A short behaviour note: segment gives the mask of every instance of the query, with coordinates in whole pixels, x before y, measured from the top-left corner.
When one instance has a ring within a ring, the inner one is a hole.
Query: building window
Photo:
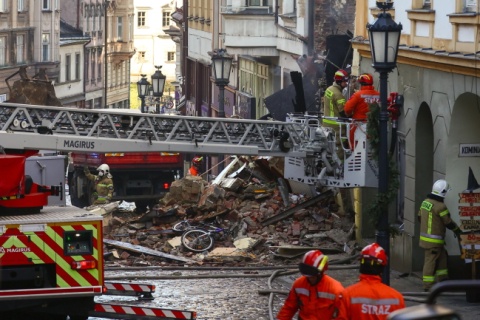
[[[0,0],[0,12],[7,12],[7,0]]]
[[[144,11],[139,11],[138,14],[137,26],[140,27],[145,27],[146,23],[146,12]]]
[[[50,34],[46,33],[42,34],[42,61],[45,62],[49,61],[50,42]]]
[[[65,69],[65,81],[71,81],[71,56],[69,53],[67,56],[66,54]]]
[[[24,11],[25,7],[24,9],[24,0],[18,0],[17,7],[17,11],[20,12]]]
[[[25,62],[25,46],[24,35],[17,35],[16,40],[17,51],[16,52],[16,61],[18,63],[16,64]]]
[[[6,64],[6,37],[1,37],[0,35],[0,65],[2,66]]]
[[[97,79],[100,81],[102,78],[102,49],[100,48],[98,49],[97,50]]]
[[[268,6],[268,0],[248,0],[247,2],[247,6]]]
[[[464,0],[464,11],[467,12],[477,12],[477,0]]]
[[[145,62],[146,52],[144,51],[139,51],[138,54],[138,58],[139,62]]]
[[[168,52],[167,55],[167,61],[175,61],[175,52]]]
[[[169,11],[164,11],[163,13],[163,17],[162,26],[164,27],[166,27],[170,26],[171,12]]]
[[[80,53],[76,53],[75,56],[75,80],[79,80],[80,78],[80,73],[81,67],[80,69],[81,58]]]
[[[91,72],[90,82],[92,85],[95,81],[95,67],[96,51],[94,50],[92,50],[90,58],[90,62]]]
[[[123,27],[123,17],[117,17],[117,41],[122,41]]]
[[[92,31],[98,30],[97,29],[96,24],[96,20],[97,14],[96,7],[94,6],[92,6]]]
[[[128,24],[129,22],[128,30],[129,34],[128,35],[128,41],[132,41],[134,33],[134,15],[130,15],[129,17]]]
[[[42,0],[42,10],[50,10],[50,0]]]

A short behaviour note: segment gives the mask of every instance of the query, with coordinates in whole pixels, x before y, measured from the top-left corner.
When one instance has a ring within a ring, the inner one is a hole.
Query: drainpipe
[[[108,4],[109,3],[105,2],[104,23],[104,43],[103,41],[104,49],[104,75],[103,79],[104,83],[104,108],[108,108],[107,99],[107,89],[108,85],[107,81],[108,63],[108,57],[107,53],[108,43]],[[94,108],[94,106],[91,107]]]
[[[274,9],[275,25],[278,25],[279,16],[278,18],[279,13],[279,9],[278,0],[275,0],[274,6],[275,5]],[[297,0],[293,0],[295,1]]]
[[[308,53],[309,55],[313,55],[314,51],[314,32],[315,14],[315,10],[314,12],[315,5],[314,0],[309,0],[308,7],[309,14],[308,19]]]
[[[185,97],[185,105],[190,93],[190,89],[188,85],[188,81],[186,80],[187,76],[188,46],[188,19],[189,11],[188,13],[189,2],[188,0],[184,0],[183,6],[184,16],[184,30],[182,42],[182,52],[183,56],[182,71],[182,76],[184,77],[183,82],[183,89],[184,89],[183,93]]]

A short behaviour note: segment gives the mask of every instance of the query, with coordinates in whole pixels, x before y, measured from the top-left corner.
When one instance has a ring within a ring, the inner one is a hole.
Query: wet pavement
[[[286,296],[278,293],[272,294],[259,294],[259,290],[289,291],[292,281],[298,276],[298,272],[277,277],[268,282],[275,270],[208,270],[148,270],[127,272],[111,271],[106,272],[107,279],[113,276],[125,277],[130,281],[150,283],[157,286],[153,301],[139,301],[132,297],[101,296],[96,302],[119,302],[161,308],[188,310],[197,312],[197,319],[214,320],[220,319],[237,320],[271,319],[270,314],[275,316],[282,304]],[[426,296],[423,292],[421,280],[418,275],[401,275],[392,269],[391,274],[390,285],[406,295],[406,306],[418,305]],[[480,319],[480,303],[467,303],[464,295],[457,293],[452,295],[438,297],[437,303],[456,310],[464,320]],[[354,269],[332,270],[336,267],[332,266],[327,273],[337,279],[345,286],[355,283],[358,277],[358,271]],[[162,277],[155,281],[149,277]],[[130,279],[137,276],[137,280]]]

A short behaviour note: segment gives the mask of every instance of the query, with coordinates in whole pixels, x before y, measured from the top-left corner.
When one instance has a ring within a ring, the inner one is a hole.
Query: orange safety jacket
[[[290,320],[293,318],[297,311],[299,311],[298,318],[302,320],[310,320],[331,319],[335,309],[335,301],[337,298],[339,293],[344,289],[340,282],[324,274],[318,284],[313,286],[308,282],[307,277],[303,276],[297,278],[294,282],[287,298],[277,316],[277,320]]]
[[[387,319],[388,315],[394,311],[405,307],[404,299],[401,293],[394,289],[386,285],[381,282],[381,277],[377,275],[373,275],[361,274],[359,282],[348,287],[340,294],[337,301],[338,315],[335,319],[338,320],[380,320]]]
[[[198,170],[195,166],[191,166],[189,170],[189,174],[193,176],[197,176],[199,175],[199,171]]]
[[[345,104],[344,111],[346,115],[354,119],[359,120],[367,120],[367,114],[369,111],[369,104],[375,103],[380,101],[380,93],[374,89],[374,86],[370,86],[362,86],[360,90],[354,93],[350,98]]]
[[[364,85],[366,86],[362,86],[360,90],[354,93],[346,103],[344,109],[345,114],[350,117],[356,120],[360,120],[364,121],[367,120],[367,114],[369,111],[369,104],[379,102],[380,98],[380,93],[374,89],[374,86]],[[349,140],[350,148],[353,149],[355,148],[355,133],[357,126],[355,123],[351,125],[349,135]]]
[[[443,199],[435,195],[429,194],[427,198],[422,203],[418,215],[421,222],[420,231],[419,246],[425,249],[429,249],[437,247],[443,247],[445,243],[446,228],[453,230],[458,228],[457,224],[451,219],[449,211],[443,201]]]

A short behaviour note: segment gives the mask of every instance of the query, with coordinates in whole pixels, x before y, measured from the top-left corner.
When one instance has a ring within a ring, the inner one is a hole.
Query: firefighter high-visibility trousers
[[[425,254],[423,270],[423,283],[424,289],[428,290],[436,283],[448,279],[447,257],[447,253],[444,247],[437,247],[435,248],[425,249]]]

